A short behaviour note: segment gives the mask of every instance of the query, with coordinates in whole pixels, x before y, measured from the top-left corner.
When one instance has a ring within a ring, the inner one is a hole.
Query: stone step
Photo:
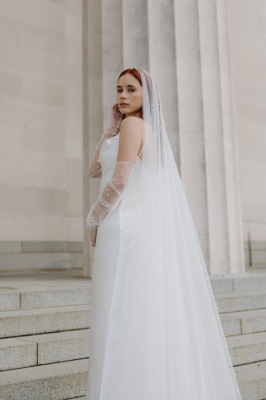
[[[252,291],[231,293],[219,294],[215,294],[215,298],[219,313],[225,313],[239,311],[261,309],[266,308],[266,287],[264,291]]]
[[[14,338],[10,339],[0,339],[0,371],[9,370],[19,368],[28,367],[32,366],[37,365],[38,361],[37,360],[37,344],[28,340],[22,340],[19,338]]]
[[[81,284],[71,285],[58,285],[58,287],[49,287],[43,288],[43,284],[37,283],[34,288],[12,287],[0,287],[0,311],[16,310],[23,309],[37,309],[64,306],[81,305],[90,304],[91,298],[91,281],[87,285]],[[214,276],[210,276],[210,280],[213,292],[219,303],[219,312],[228,312],[248,309],[261,308],[266,307],[266,275],[248,276],[237,276],[233,278],[230,274],[228,277]]]
[[[234,369],[242,398],[242,400],[266,400],[266,361],[234,367]]]
[[[248,334],[260,332],[266,332],[266,309],[261,309],[263,310],[258,310],[242,311],[223,314],[220,314],[220,319],[223,327],[224,333],[226,337],[235,335]]]
[[[53,364],[0,372],[0,399],[9,400],[68,400],[76,398],[85,397],[87,384],[89,360],[77,360]],[[263,362],[250,364],[234,367],[241,395],[243,400],[258,400],[266,398],[266,361]]]
[[[31,335],[46,333],[58,332],[90,328],[89,327],[90,319],[90,305],[83,305],[79,306],[58,307],[41,309],[28,310],[8,311],[0,312],[0,338],[16,337],[20,336]]]
[[[50,308],[26,310],[8,311],[0,312],[0,338],[16,337],[21,336],[65,331],[89,328],[89,323],[90,305],[84,305],[82,306],[56,307]],[[239,335],[266,331],[266,309],[257,310],[243,311],[220,314],[221,322],[224,330],[225,336]]]
[[[264,273],[258,274],[250,275],[252,274],[247,274],[243,276],[243,274],[239,275],[234,275],[230,274],[226,275],[210,275],[210,281],[212,288],[214,294],[227,293],[238,292],[253,291],[257,291],[255,290],[261,291],[266,290],[266,277]]]
[[[83,305],[90,304],[91,298],[91,285],[83,286],[85,285],[78,285],[74,286],[72,285],[68,287],[63,286],[46,288],[39,287],[38,289],[34,288],[30,289],[28,288],[24,290],[22,289],[10,288],[6,287],[0,288],[0,311],[16,310],[23,309],[37,309],[55,307],[66,306]]]
[[[15,289],[7,287],[1,287],[0,290],[0,311],[16,310],[20,309],[20,292]]]
[[[82,330],[44,334],[28,336],[24,336],[20,338],[9,338],[0,340],[0,371],[22,368],[46,364],[50,364],[60,362],[86,358],[89,358],[89,346],[90,330],[88,329]]]
[[[262,361],[266,361],[266,332],[262,332],[258,333],[255,333],[243,335],[231,336],[226,338],[227,344],[233,365],[235,366],[247,364]]]
[[[89,339],[90,329],[83,330],[47,334],[36,335],[18,338],[10,338],[0,340],[0,371],[54,363],[75,360],[89,357]],[[236,366],[266,360],[266,332],[233,336],[226,338],[229,351],[233,365]]]
[[[37,366],[32,367],[0,372],[0,399],[7,400],[61,400],[78,398],[86,395],[86,391],[88,375],[88,359],[84,359],[53,364]]]

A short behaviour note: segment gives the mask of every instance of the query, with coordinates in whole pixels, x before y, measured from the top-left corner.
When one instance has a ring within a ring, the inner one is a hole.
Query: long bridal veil
[[[191,214],[168,139],[164,122],[161,101],[157,85],[147,71],[140,69],[143,89],[143,111],[145,126],[145,142],[139,179],[138,204],[130,241],[127,245],[126,254],[119,259],[113,292],[100,400],[241,400],[241,397],[211,287],[208,274]]]

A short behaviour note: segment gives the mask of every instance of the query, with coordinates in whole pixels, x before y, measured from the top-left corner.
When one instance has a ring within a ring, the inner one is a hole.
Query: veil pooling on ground
[[[134,224],[130,241],[126,249],[119,258],[113,293],[101,389],[99,400],[242,400],[227,346],[198,238],[167,135],[164,123],[161,101],[157,85],[147,71],[140,69],[143,89],[143,117],[145,124],[145,138],[137,194],[139,207],[135,209]]]

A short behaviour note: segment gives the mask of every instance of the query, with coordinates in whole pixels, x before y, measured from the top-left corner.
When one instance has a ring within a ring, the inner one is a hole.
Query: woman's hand
[[[122,115],[119,109],[118,102],[111,107],[111,108],[110,126],[117,128],[117,132],[119,132],[120,128],[120,126],[122,119]]]
[[[93,247],[95,247],[96,243],[97,232],[97,228],[90,228],[89,231],[89,239],[92,246]]]

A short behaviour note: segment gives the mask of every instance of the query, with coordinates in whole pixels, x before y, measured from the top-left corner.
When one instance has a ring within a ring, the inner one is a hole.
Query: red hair
[[[121,72],[121,74],[119,76],[117,81],[118,81],[120,77],[128,73],[129,73],[137,79],[142,86],[141,76],[139,70],[135,68],[130,68],[128,69],[127,69]]]

